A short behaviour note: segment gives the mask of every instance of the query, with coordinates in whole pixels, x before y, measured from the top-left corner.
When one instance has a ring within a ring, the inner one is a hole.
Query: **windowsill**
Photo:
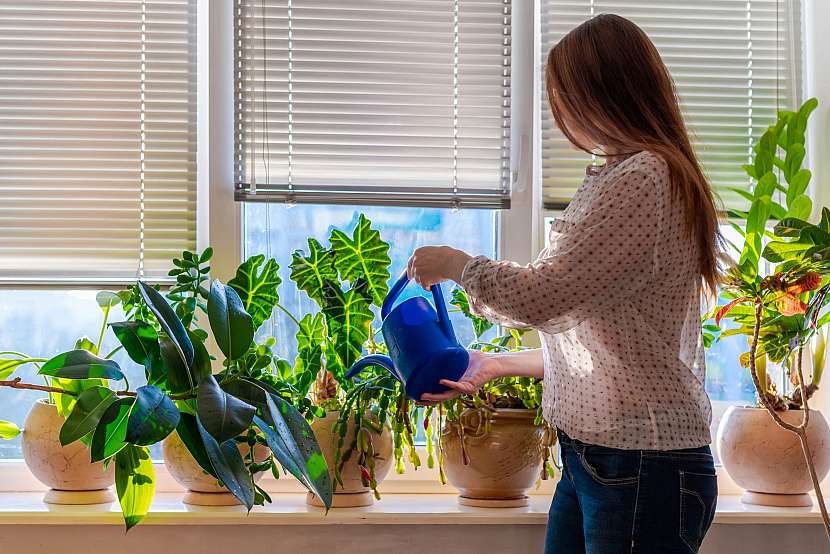
[[[316,525],[320,524],[431,525],[465,524],[480,525],[545,525],[550,499],[548,495],[530,495],[530,506],[519,508],[476,508],[459,506],[454,494],[385,494],[382,500],[369,507],[333,509],[326,515],[323,510],[305,505],[305,494],[283,493],[273,496],[274,503],[264,507],[257,507],[247,516],[243,507],[198,507],[181,504],[181,493],[164,492],[156,495],[150,514],[143,521],[142,526],[157,525]],[[43,504],[41,492],[0,492],[0,525],[124,525],[117,503],[91,506],[60,506]],[[821,524],[819,508],[775,508],[741,504],[739,495],[722,495],[719,500],[714,523],[725,525],[750,524]]]

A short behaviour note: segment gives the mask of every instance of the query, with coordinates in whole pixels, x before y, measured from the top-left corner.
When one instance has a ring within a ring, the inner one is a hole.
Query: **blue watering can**
[[[458,343],[451,324],[440,286],[435,284],[430,288],[435,304],[435,308],[422,296],[409,298],[393,308],[394,303],[410,281],[405,271],[391,289],[384,301],[381,309],[383,337],[390,355],[369,355],[357,361],[346,373],[345,378],[352,378],[368,366],[380,366],[388,371],[403,384],[408,397],[418,401],[423,393],[440,393],[449,389],[438,382],[442,379],[457,381],[466,371],[469,361],[469,352]]]

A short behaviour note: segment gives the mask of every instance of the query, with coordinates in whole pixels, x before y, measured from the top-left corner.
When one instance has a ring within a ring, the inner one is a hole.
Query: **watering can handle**
[[[452,341],[456,341],[455,335],[450,320],[440,285],[432,285],[430,288],[438,316],[439,324],[446,337]],[[410,281],[410,280],[405,270],[392,287],[384,300],[381,310],[381,314],[382,320],[386,318],[400,294]]]

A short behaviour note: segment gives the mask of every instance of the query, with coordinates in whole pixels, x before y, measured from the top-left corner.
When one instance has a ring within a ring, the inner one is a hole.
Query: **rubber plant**
[[[459,422],[461,415],[465,410],[472,409],[479,411],[482,417],[477,419],[485,426],[485,432],[489,430],[493,415],[497,409],[527,409],[536,411],[535,425],[544,424],[541,405],[543,384],[541,380],[528,377],[503,377],[488,382],[474,395],[462,395],[433,407],[427,407],[424,419],[427,441],[428,456],[432,457],[437,450],[439,465],[439,476],[442,484],[446,484],[442,451],[440,441],[440,431],[446,421]],[[524,329],[504,329],[504,333],[487,340],[483,336],[494,327],[493,323],[478,317],[471,312],[467,295],[463,289],[457,288],[453,290],[451,304],[466,316],[473,328],[474,340],[467,348],[487,352],[516,352],[527,348],[524,344]],[[545,446],[543,467],[540,479],[546,479],[554,474],[552,447]],[[432,420],[437,410],[437,425],[433,425]],[[466,458],[462,441],[462,455]]]
[[[287,362],[283,364],[283,379],[293,384],[300,397],[296,403],[311,402],[307,412],[312,417],[319,417],[326,411],[340,411],[333,431],[339,438],[335,455],[335,487],[342,484],[341,472],[344,464],[355,456],[361,469],[363,483],[379,498],[375,476],[375,452],[371,432],[380,432],[388,423],[392,431],[396,472],[403,473],[404,449],[411,464],[417,468],[421,463],[414,446],[414,430],[419,410],[405,395],[397,380],[384,370],[372,367],[361,374],[362,379],[355,381],[344,379],[345,372],[365,353],[385,352],[385,346],[374,339],[379,328],[374,326],[377,312],[388,291],[390,259],[388,255],[389,244],[383,241],[378,230],[372,228],[370,221],[361,213],[351,235],[337,229],[331,231],[327,247],[309,237],[307,251],[300,250],[293,252],[290,277],[297,287],[317,303],[320,309],[317,313],[304,315],[301,319],[292,316],[297,326],[297,356],[291,373]],[[350,420],[358,430],[351,444],[344,444]]]
[[[0,381],[0,385],[41,390],[70,400],[60,438],[64,445],[81,439],[89,444],[92,462],[115,463],[116,489],[128,530],[147,514],[154,492],[154,477],[148,449],[175,430],[202,469],[223,484],[248,510],[271,499],[254,482],[252,474],[281,466],[330,506],[332,488],[325,460],[306,419],[264,375],[263,369],[274,362],[268,344],[258,345],[253,341],[255,332],[276,304],[275,262],[269,261],[261,271],[255,271],[265,259],[253,258],[241,266],[231,285],[216,280],[206,289],[210,249],[200,255],[189,252],[174,261],[177,284],[166,299],[157,288],[141,282],[118,294],[106,293],[103,297],[124,303],[129,320],[109,325],[131,360],[144,367],[147,384],[132,391],[118,363],[111,359],[115,351],[102,358],[90,349],[76,348],[44,362],[39,372],[53,380],[45,386],[22,383],[20,379]],[[197,326],[199,310],[207,316],[208,327],[224,358],[219,371],[213,372],[212,358],[204,345],[210,334]],[[273,455],[264,462],[243,458],[236,444],[241,442],[267,445]],[[14,361],[4,360],[5,365],[42,361],[18,356]],[[112,381],[123,381],[123,388],[110,385]]]
[[[744,225],[732,224],[744,240],[742,247],[735,249],[740,255],[737,263],[729,269],[721,290],[728,302],[716,308],[712,315],[716,325],[706,327],[709,342],[731,335],[746,335],[750,348],[741,358],[741,365],[749,369],[760,406],[766,409],[777,425],[797,435],[811,476],[827,534],[830,539],[830,522],[807,439],[806,430],[810,418],[809,401],[819,386],[825,362],[826,330],[830,317],[824,310],[830,298],[830,210],[823,208],[818,225],[807,222],[814,208],[806,191],[811,179],[811,171],[803,167],[805,134],[808,118],[817,105],[816,99],[809,99],[795,112],[781,111],[777,122],[769,127],[754,147],[754,162],[743,167],[755,183],[751,193],[741,192],[751,203],[749,210],[732,214],[746,221]],[[767,361],[782,364],[793,391],[778,390],[767,373]],[[783,420],[779,413],[789,409],[803,409],[801,422],[795,426]],[[807,381],[802,368],[804,353],[814,343],[811,380]],[[722,322],[733,322],[731,328],[721,329]]]

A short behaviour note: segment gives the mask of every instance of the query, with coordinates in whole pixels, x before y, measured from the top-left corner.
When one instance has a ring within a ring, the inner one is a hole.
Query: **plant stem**
[[[119,345],[111,351],[105,356],[105,359],[111,359],[112,356],[122,349],[123,349],[123,345]]]
[[[98,341],[96,347],[96,354],[98,354],[100,350],[106,329],[109,314],[111,306],[112,305],[108,303],[107,307],[104,310],[104,316],[100,332]]]
[[[6,387],[25,390],[34,390],[44,392],[51,394],[65,394],[71,396],[78,396],[79,393],[52,386],[32,384],[23,382],[19,376],[11,380],[0,380],[0,387]],[[186,400],[195,398],[195,394],[191,392],[174,395],[169,395],[170,400]],[[137,393],[133,391],[126,390],[124,391],[114,391],[117,396],[126,397],[135,397]]]
[[[297,326],[298,327],[300,327],[300,323],[298,319],[287,309],[279,303],[276,303],[275,306],[285,313]]]
[[[809,411],[801,364],[801,349],[797,357],[796,364],[799,380],[799,385],[802,396],[802,405],[803,411],[801,424],[797,426],[785,422],[771,405],[765,387],[761,388],[757,375],[755,359],[762,318],[763,306],[761,299],[756,299],[755,318],[749,360],[750,372],[762,405],[772,417],[776,424],[780,427],[796,434],[801,445],[805,460],[816,495],[828,540],[830,540],[830,520],[822,493],[809,446],[807,441],[806,428],[809,421]]]

